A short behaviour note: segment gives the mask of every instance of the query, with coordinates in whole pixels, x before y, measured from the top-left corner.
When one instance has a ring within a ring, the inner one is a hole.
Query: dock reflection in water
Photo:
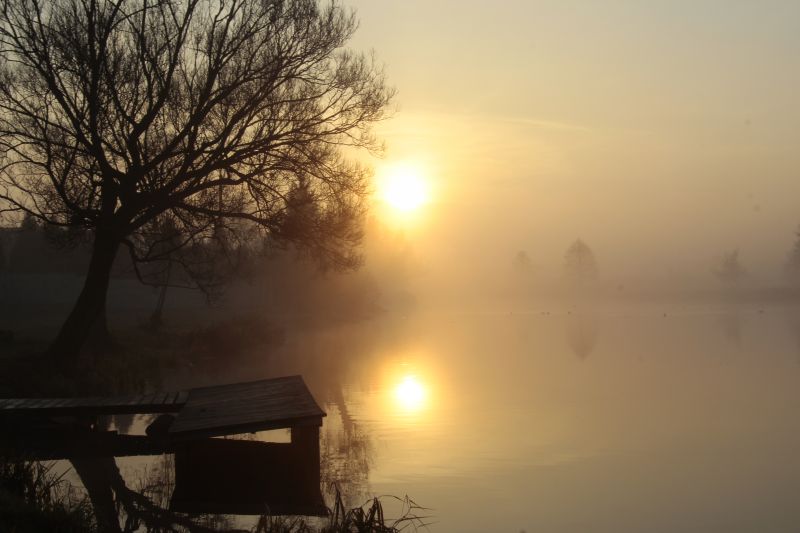
[[[186,528],[197,524],[182,514],[289,515],[324,516],[327,512],[320,490],[319,427],[325,414],[316,404],[301,378],[294,376],[247,383],[192,389],[185,393],[161,393],[147,397],[0,400],[2,422],[6,432],[0,440],[0,456],[11,462],[53,460],[68,461],[88,495],[101,530],[120,531],[120,519],[124,517],[125,529],[131,531],[131,522],[152,525],[178,524]],[[164,454],[175,459],[173,473],[163,472],[168,482],[144,485],[145,490],[136,491],[127,486],[115,458]],[[177,414],[161,414],[148,425],[145,435],[125,435],[106,428],[113,417],[107,413],[130,413],[135,412],[172,412]],[[268,442],[211,437],[236,435],[246,430],[282,428],[291,428],[291,442]],[[171,494],[168,505],[164,505],[166,494]],[[144,492],[156,493],[155,499]]]
[[[309,464],[305,453],[289,443],[267,443],[256,441],[228,439],[207,439],[180,446],[172,453],[149,460],[146,468],[136,468],[132,486],[115,458],[89,454],[64,458],[85,490],[102,530],[119,531],[122,523],[127,531],[135,531],[138,527],[159,528],[178,526],[190,529],[197,527],[229,527],[233,520],[229,517],[207,515],[291,515],[324,516],[327,510],[320,491],[320,463]],[[26,456],[25,461],[37,460],[37,457]],[[23,460],[5,457],[5,461]]]
[[[302,374],[328,414],[321,429],[320,485],[324,491],[335,482],[348,506],[360,505],[372,494],[407,495],[432,510],[437,524],[430,531],[546,531],[615,533],[641,531],[705,533],[710,522],[726,532],[791,531],[800,519],[794,496],[800,489],[800,440],[797,333],[800,313],[793,309],[663,307],[658,305],[584,311],[551,308],[552,312],[448,314],[301,330],[276,352],[254,354],[248,365],[231,365],[212,378],[226,383],[252,376]],[[111,464],[112,498],[154,520],[168,515],[175,482],[175,455],[119,460],[119,473],[131,491],[122,488]],[[720,315],[737,313],[745,326],[731,339],[720,327]],[[115,416],[119,428],[128,422]],[[152,489],[163,480],[164,491]],[[164,382],[179,382],[165,375]]]
[[[313,332],[282,349],[286,358],[268,361],[285,372],[301,370],[317,383],[338,383],[349,426],[361,431],[360,442],[370,449],[369,470],[361,493],[408,495],[434,512],[437,522],[432,531],[546,531],[583,532],[674,531],[705,532],[711,522],[730,532],[789,531],[800,519],[800,510],[788,499],[800,489],[800,462],[795,459],[800,433],[796,410],[800,405],[795,316],[781,309],[693,307],[654,305],[587,308],[549,307],[550,314],[514,312],[433,313],[399,321],[370,322],[360,329],[340,328],[341,340],[332,327]],[[737,312],[747,326],[740,331],[741,355],[733,358],[731,339],[720,333],[720,314]],[[341,430],[337,408],[326,420],[323,433],[335,440]],[[330,356],[330,347],[342,344],[342,355]],[[326,370],[314,374],[315,365]]]

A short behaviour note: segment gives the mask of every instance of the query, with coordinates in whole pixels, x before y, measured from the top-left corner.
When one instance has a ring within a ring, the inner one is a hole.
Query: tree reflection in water
[[[271,499],[278,493],[278,503],[287,505],[280,495],[287,494],[298,495],[289,505],[301,509],[315,498],[308,495],[315,491],[319,498],[319,480],[326,490],[328,506],[332,506],[338,492],[344,506],[349,509],[361,505],[366,499],[367,484],[372,454],[372,443],[369,436],[350,415],[341,390],[335,387],[330,398],[331,418],[341,419],[341,424],[329,423],[321,437],[320,464],[313,490],[306,490],[307,479],[302,473],[304,469],[291,460],[294,456],[289,444],[266,444],[246,435],[235,440],[211,438],[209,443],[227,446],[240,441],[243,448],[265,447],[266,455],[249,455],[227,452],[218,462],[214,456],[191,467],[193,479],[225,480],[221,486],[216,486],[215,481],[201,483],[185,479],[190,485],[190,500],[201,512],[183,513],[184,509],[176,507],[176,471],[176,456],[171,453],[153,456],[132,468],[122,468],[114,457],[85,455],[64,460],[61,464],[71,466],[93,511],[100,531],[133,532],[189,531],[196,532],[230,531],[244,523],[256,524],[257,518],[245,519],[217,512],[244,512],[257,515],[268,511],[269,506],[258,507],[254,513],[247,511],[219,511],[230,504],[231,495],[245,494],[244,501],[250,497],[249,486],[257,489],[256,497]],[[262,493],[250,474],[240,478],[224,474],[232,470],[240,472],[267,472],[269,478],[279,480],[274,488]],[[108,421],[97,424],[101,433],[112,424]],[[50,452],[50,457],[58,457],[59,451],[56,445]],[[266,464],[258,458],[277,459]],[[247,503],[236,499],[236,503]]]
[[[787,323],[792,336],[794,339],[796,350],[796,360],[799,365],[800,363],[800,311],[795,310],[793,311],[789,311],[787,315]]]
[[[346,507],[353,507],[366,499],[367,495],[369,473],[372,462],[373,448],[371,437],[351,416],[340,387],[331,387],[330,407],[334,407],[341,421],[339,428],[331,422],[331,409],[328,410],[328,421],[321,435],[321,478],[326,491],[326,500],[332,501],[333,493],[338,490]]]
[[[223,515],[203,514],[182,514],[171,512],[168,505],[175,485],[174,472],[174,455],[165,455],[159,457],[155,463],[138,471],[135,488],[128,487],[115,460],[111,458],[90,458],[70,461],[81,479],[93,507],[99,524],[103,530],[126,532],[144,531],[153,532],[184,530],[201,533],[231,530],[234,525],[231,518]]]
[[[374,453],[373,437],[351,412],[342,383],[355,383],[368,388],[370,360],[375,344],[383,336],[375,333],[356,335],[347,328],[334,328],[325,339],[325,356],[298,358],[294,352],[318,354],[321,350],[310,350],[301,341],[281,357],[270,354],[267,374],[259,366],[264,364],[263,353],[236,367],[236,371],[267,377],[274,375],[302,374],[329,413],[320,436],[320,464],[319,477],[327,505],[332,507],[337,489],[344,505],[349,509],[363,504],[368,498],[368,481]],[[245,530],[256,526],[258,517],[247,519],[231,515],[175,513],[169,510],[176,483],[174,454],[164,454],[136,461],[136,467],[132,468],[131,463],[110,458],[84,458],[62,463],[72,466],[81,483],[98,519],[106,530],[131,532],[136,531],[229,531],[245,524]],[[136,424],[129,415],[116,415],[99,421],[98,429],[129,433]],[[159,382],[190,384],[210,382],[203,366],[199,364],[193,367],[194,376],[190,379],[185,376],[159,376]],[[216,380],[234,381],[242,376],[216,376]],[[317,338],[313,336],[299,336],[298,339]],[[216,465],[207,465],[209,469],[220,468]]]
[[[741,347],[743,327],[743,322],[739,313],[734,311],[720,315],[719,322],[721,329],[725,338],[737,347]]]
[[[568,316],[566,326],[566,334],[567,342],[573,352],[579,359],[584,360],[591,354],[594,349],[597,342],[598,332],[597,320],[595,316],[591,314],[577,314]]]
[[[292,344],[282,353],[282,357],[270,360],[273,371],[286,374],[297,373],[303,376],[328,414],[320,435],[321,478],[326,501],[332,506],[334,493],[337,489],[346,506],[353,507],[364,502],[369,495],[368,479],[374,455],[373,438],[368,429],[353,416],[344,387],[345,382],[360,390],[369,390],[375,366],[375,354],[380,354],[383,343],[399,342],[404,338],[397,324],[392,323],[388,328],[366,328],[358,324],[340,324],[335,327],[314,328],[302,335],[294,335]]]
[[[68,461],[85,487],[82,492],[67,481],[55,462],[32,461],[4,458],[0,470],[0,494],[3,506],[14,506],[15,516],[3,516],[0,520],[0,529],[10,527],[15,531],[61,530],[76,531],[107,531],[120,533],[182,531],[204,533],[232,530],[234,523],[230,517],[217,515],[191,515],[174,513],[169,510],[169,501],[174,485],[173,455],[163,455],[148,467],[137,469],[134,489],[128,486],[114,458],[108,457],[85,457]],[[90,504],[91,512],[86,512],[86,503]]]

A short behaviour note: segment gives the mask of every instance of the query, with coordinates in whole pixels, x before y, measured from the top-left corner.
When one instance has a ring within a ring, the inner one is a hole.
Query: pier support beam
[[[303,425],[291,427],[291,445],[295,450],[299,459],[298,464],[302,466],[302,473],[308,482],[318,487],[320,482],[320,425]]]

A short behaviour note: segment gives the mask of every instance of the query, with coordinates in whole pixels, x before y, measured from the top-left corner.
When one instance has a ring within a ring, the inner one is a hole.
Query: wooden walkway
[[[67,459],[76,464],[91,465],[102,458],[175,453],[175,486],[169,508],[175,512],[260,514],[267,508],[273,514],[294,514],[323,515],[327,512],[320,490],[320,464],[319,431],[325,412],[319,407],[300,375],[281,378],[144,395],[101,398],[0,399],[0,456],[19,457],[29,460]],[[97,415],[163,413],[148,427],[147,435],[127,435],[98,429],[95,423]],[[291,443],[270,443],[213,437],[279,428],[291,428]]]
[[[110,397],[54,398],[0,399],[0,415],[84,416],[91,415],[138,414],[170,413],[177,412],[185,405],[189,394],[188,390],[178,392],[161,392],[153,394]]]
[[[86,417],[121,414],[140,414],[171,413],[177,416],[168,429],[168,436],[177,439],[192,439],[252,432],[272,429],[320,426],[325,413],[317,404],[300,375],[251,382],[196,388],[187,391],[165,392],[146,395],[111,397],[18,399],[0,399],[0,416],[20,422],[40,420],[44,418],[65,416]]]
[[[193,389],[189,391],[188,399],[169,430],[170,437],[207,437],[300,426],[320,426],[326,413],[319,407],[300,376],[290,376],[281,378],[234,384]]]

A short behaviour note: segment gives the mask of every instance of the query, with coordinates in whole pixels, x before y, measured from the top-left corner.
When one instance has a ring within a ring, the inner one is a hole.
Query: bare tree
[[[357,26],[354,14],[336,3],[323,5],[311,0],[0,0],[0,202],[0,211],[29,213],[49,225],[84,228],[93,234],[92,254],[84,289],[50,349],[61,362],[73,361],[105,302],[111,267],[119,249],[126,248],[135,264],[163,259],[177,248],[201,248],[214,239],[229,247],[244,245],[261,233],[305,244],[329,264],[344,267],[356,265],[368,171],[344,157],[343,148],[380,149],[369,127],[384,116],[393,91],[386,86],[382,72],[371,58],[343,48]],[[305,231],[283,231],[288,201],[299,188],[312,207]],[[157,237],[164,217],[174,221],[179,236],[170,247]],[[200,268],[192,280],[201,286],[208,281],[208,270]]]
[[[152,270],[148,274],[148,281],[152,280],[158,291],[156,307],[150,317],[149,324],[151,328],[155,330],[160,328],[163,322],[163,315],[168,288],[173,284],[174,276],[173,272],[175,259],[181,260],[184,255],[184,249],[178,246],[181,235],[177,228],[174,220],[170,218],[164,218],[161,223],[154,241],[167,252],[163,261],[154,262]],[[154,248],[154,252],[159,255],[163,252]]]

